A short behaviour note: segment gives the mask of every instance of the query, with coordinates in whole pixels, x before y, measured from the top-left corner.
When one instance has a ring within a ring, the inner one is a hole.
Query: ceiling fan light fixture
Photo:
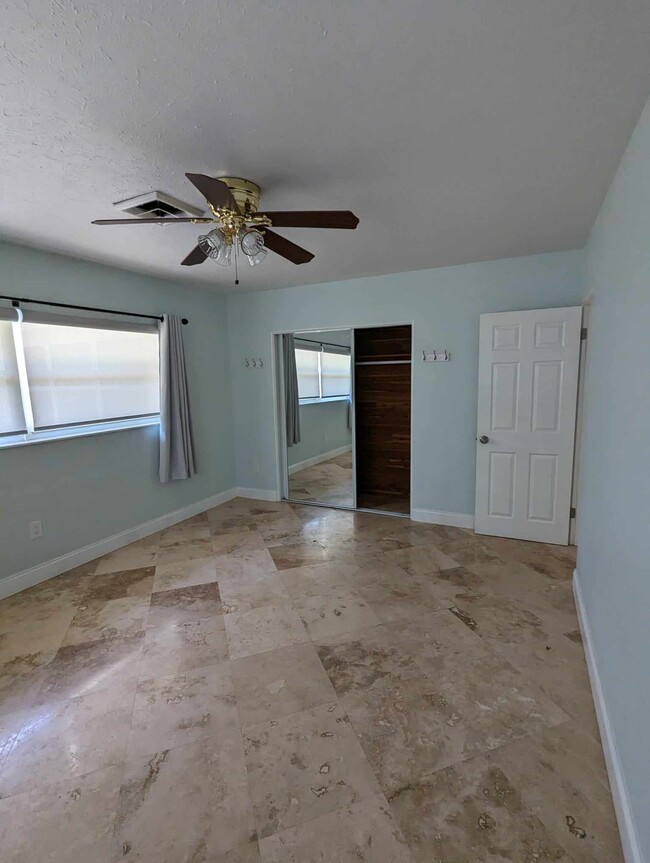
[[[232,244],[228,242],[226,235],[219,227],[204,235],[199,236],[197,243],[203,253],[221,266],[229,266],[231,262]]]
[[[269,252],[264,245],[264,238],[262,234],[259,230],[254,228],[241,231],[239,239],[240,247],[247,259],[250,266],[255,266],[261,263]]]

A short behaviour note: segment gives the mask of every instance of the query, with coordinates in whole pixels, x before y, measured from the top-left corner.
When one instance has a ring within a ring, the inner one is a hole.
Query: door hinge
[[[571,507],[570,510],[570,519],[575,519],[576,517],[576,509],[575,507]]]
[[[582,328],[581,331],[581,340],[587,340],[588,336],[588,329],[586,328]]]

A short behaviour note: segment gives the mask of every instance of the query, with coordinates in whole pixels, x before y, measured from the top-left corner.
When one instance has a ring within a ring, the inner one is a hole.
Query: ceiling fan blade
[[[349,229],[355,229],[360,221],[351,211],[295,211],[283,212],[266,212],[257,214],[269,217],[274,227],[291,227]]]
[[[207,257],[198,245],[182,260],[181,265],[186,266],[191,266],[203,263]]]
[[[222,208],[226,208],[238,213],[239,209],[231,192],[227,185],[223,181],[200,174],[186,173],[185,175],[190,182],[197,188],[210,204],[217,209]]]
[[[312,260],[315,256],[306,250],[272,231],[267,228],[263,228],[264,240],[264,244],[268,249],[285,258],[295,264],[303,264]]]
[[[126,219],[114,219],[94,220],[91,224],[104,225],[127,224],[135,224],[139,223],[148,224],[165,224],[199,222],[203,221],[202,219],[188,218],[174,218],[170,217],[154,218],[136,218]]]

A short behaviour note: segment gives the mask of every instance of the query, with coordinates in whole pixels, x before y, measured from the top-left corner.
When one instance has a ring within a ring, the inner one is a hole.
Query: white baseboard
[[[0,580],[0,599],[12,595],[125,546],[226,502],[236,497],[242,497],[261,500],[278,500],[277,492],[257,489],[233,488],[196,502],[101,540]]]
[[[464,528],[474,529],[474,516],[470,514],[428,510],[420,509],[412,509],[411,514],[412,521]]]
[[[578,572],[575,569],[573,579],[574,594],[594,701],[618,824],[625,859],[626,863],[643,863],[641,852],[624,776],[609,715],[600,677],[590,628],[584,605]]]
[[[240,497],[250,499],[269,501],[277,501],[280,499],[277,491],[273,490],[258,489],[252,488],[236,487],[234,491],[233,497]]]
[[[349,444],[296,463],[288,468],[289,476],[299,471],[329,460],[338,456],[352,451],[352,445]]]

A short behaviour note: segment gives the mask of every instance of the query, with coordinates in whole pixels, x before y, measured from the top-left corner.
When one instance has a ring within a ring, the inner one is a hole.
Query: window
[[[111,328],[119,325],[103,320],[90,323],[90,318],[62,318],[61,323],[53,322],[55,315],[26,313],[26,320],[16,321],[0,320],[0,445],[46,439],[121,426],[136,419],[156,419],[159,413],[159,367],[158,336],[155,327]]]
[[[295,349],[298,382],[299,400],[308,401],[335,398],[348,398],[351,390],[350,354],[342,351],[336,353],[329,350],[317,348],[300,348]]]

